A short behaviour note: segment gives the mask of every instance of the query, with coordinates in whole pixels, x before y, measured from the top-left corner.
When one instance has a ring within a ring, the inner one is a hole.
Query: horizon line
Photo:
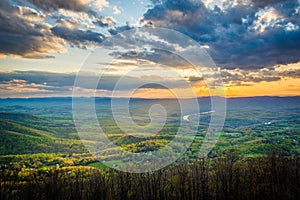
[[[194,97],[174,98],[169,97],[167,98],[157,98],[137,97],[102,97],[98,96],[94,97],[90,96],[81,96],[77,97],[67,96],[55,96],[51,97],[47,96],[41,97],[0,97],[0,100],[17,99],[50,99],[59,98],[63,99],[72,98],[93,98],[98,99],[96,98],[111,99],[135,99],[154,100],[164,100],[183,99],[193,99],[198,98],[196,99],[205,98],[223,98],[227,99],[246,98],[260,98],[264,97],[275,98],[291,98],[300,97],[300,95],[267,95],[263,96],[219,96],[206,96]]]

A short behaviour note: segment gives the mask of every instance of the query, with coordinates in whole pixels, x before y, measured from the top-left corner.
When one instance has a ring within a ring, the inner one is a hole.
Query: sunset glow
[[[162,28],[182,34],[187,42],[180,39],[169,42],[173,39],[165,34],[154,36],[145,34],[140,38],[123,37],[124,41],[118,45],[124,51],[117,50],[109,53],[115,61],[107,63],[107,55],[98,55],[98,60],[95,64],[94,69],[89,76],[96,80],[103,71],[105,82],[99,84],[96,90],[88,84],[80,89],[82,96],[108,96],[152,98],[173,98],[175,94],[171,90],[181,97],[221,96],[232,97],[257,96],[298,96],[300,92],[300,37],[299,5],[298,1],[275,1],[270,4],[256,1],[214,1],[210,0],[182,2],[178,4],[174,1],[159,2],[150,0],[118,1],[107,0],[95,1],[80,1],[74,0],[74,4],[58,3],[61,1],[49,1],[43,4],[36,0],[24,1],[12,1],[4,0],[0,6],[0,97],[33,97],[72,96],[73,87],[76,76],[89,56],[98,48],[111,49],[112,44],[102,45],[107,41],[124,33],[145,27]],[[197,52],[197,48],[204,52],[206,58],[210,58],[215,67],[203,65],[199,66],[190,66],[190,62],[179,56],[184,52],[192,58],[193,52]],[[128,81],[122,89],[114,89],[114,85],[123,76]],[[169,90],[151,86],[151,81],[170,85]],[[150,87],[138,88],[132,93],[133,85],[139,85],[143,83],[150,83]],[[129,50],[125,43],[135,46],[136,50]],[[150,48],[152,44],[160,45],[160,49]],[[190,45],[192,40],[198,47]],[[131,75],[132,69],[136,71]]]

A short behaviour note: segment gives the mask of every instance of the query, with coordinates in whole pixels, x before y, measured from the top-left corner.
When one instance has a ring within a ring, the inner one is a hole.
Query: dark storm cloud
[[[224,68],[231,69],[239,68],[248,69],[258,69],[273,66],[277,64],[286,64],[300,62],[300,20],[298,8],[299,4],[297,0],[275,1],[252,1],[254,7],[247,4],[239,4],[221,9],[216,6],[214,9],[207,8],[201,1],[187,0],[165,0],[160,4],[156,4],[145,13],[141,22],[143,24],[174,29],[188,35],[200,43],[210,46],[209,53],[217,64]]]
[[[214,49],[210,51],[211,55],[216,63],[221,65],[225,68],[230,69],[238,68],[249,69],[257,69],[265,67],[270,67],[279,64],[283,64],[296,63],[300,61],[300,47],[299,49],[300,41],[300,29],[293,31],[286,31],[281,28],[274,28],[274,29],[253,37],[239,39],[235,42],[228,41],[228,37],[223,42],[218,42],[213,45]]]
[[[48,53],[53,52],[61,52],[65,50],[63,46],[64,42],[59,38],[52,34],[50,29],[48,25],[39,21],[39,20],[43,20],[44,16],[36,12],[32,9],[25,7],[16,7],[12,6],[5,0],[0,3],[0,54],[5,55],[14,55],[31,58],[42,58],[49,57]]]
[[[107,17],[96,15],[91,11],[95,7],[89,6],[91,2],[96,5],[95,1],[89,0],[77,0],[65,1],[55,0],[43,1],[39,0],[21,1],[13,1],[3,0],[0,4],[0,57],[7,56],[15,56],[27,58],[53,58],[52,53],[61,53],[66,52],[65,46],[67,42],[72,46],[83,48],[87,47],[89,45],[93,45],[101,43],[105,37],[104,34],[95,31],[90,27],[99,26],[108,26],[117,22],[111,17]],[[61,14],[58,12],[52,12],[59,9],[66,10],[70,10],[73,12],[62,12],[65,14]],[[105,6],[107,2],[104,0],[98,2],[98,7]],[[53,26],[51,20],[55,20],[56,22]],[[79,19],[77,18],[82,16],[85,18]],[[52,11],[49,13],[43,11],[45,11]],[[32,5],[28,4],[29,1]],[[69,14],[71,16],[65,16]]]
[[[210,17],[211,17],[209,11],[205,7],[201,1],[195,1],[192,3],[188,1],[183,1],[179,0],[173,1],[165,1],[164,4],[158,4],[153,8],[148,10],[144,15],[144,17],[141,22],[143,23],[147,19],[149,26],[149,22],[155,26],[171,28],[193,37],[195,39],[200,40],[211,40],[211,35],[214,29]]]

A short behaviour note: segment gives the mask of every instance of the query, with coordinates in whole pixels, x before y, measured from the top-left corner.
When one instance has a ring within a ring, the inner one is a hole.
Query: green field
[[[180,152],[188,141],[192,142],[184,153],[168,166],[154,172],[140,174],[119,172],[118,169],[134,156],[124,160],[123,153],[118,153],[118,148],[125,152],[151,154],[165,147],[174,140],[183,120],[183,115],[191,114],[190,121],[194,117],[193,108],[186,110],[184,114],[180,113],[175,100],[133,100],[131,109],[132,117],[137,124],[146,125],[151,121],[147,112],[150,105],[158,103],[165,106],[168,115],[165,124],[157,134],[150,135],[146,132],[137,132],[127,133],[121,129],[131,130],[129,125],[125,123],[118,126],[111,112],[109,99],[97,99],[95,104],[98,122],[106,136],[112,144],[108,145],[103,152],[98,149],[107,144],[97,140],[99,132],[94,131],[93,126],[89,120],[83,125],[85,132],[77,133],[72,114],[72,102],[70,98],[21,99],[0,99],[0,199],[7,199],[154,199],[272,199],[298,199],[300,192],[300,180],[299,176],[300,168],[300,101],[299,97],[288,97],[284,98],[270,97],[227,99],[227,108],[225,124],[221,132],[212,133],[220,136],[215,145],[204,158],[199,157],[199,151],[205,139],[211,117],[209,98],[199,99],[199,104],[201,108],[200,119],[195,136],[190,135],[194,127],[184,126],[184,134],[177,137],[180,142],[173,147]],[[141,161],[136,161],[129,166],[139,166]]]
[[[0,144],[0,165],[9,168],[37,168],[45,166],[66,166],[85,165],[98,167],[102,168],[94,153],[90,155],[89,150],[96,146],[95,138],[98,133],[88,132],[81,141],[72,118],[71,99],[65,98],[49,99],[6,99],[0,100],[0,129],[1,133]],[[299,97],[284,98],[258,97],[253,98],[229,99],[224,128],[214,148],[209,152],[208,157],[214,158],[218,155],[228,152],[234,152],[242,158],[255,157],[266,155],[273,150],[283,155],[291,156],[300,154],[300,114]],[[178,105],[175,100],[137,100],[132,103],[131,113],[136,123],[149,124],[149,117],[146,111],[153,103],[159,103],[166,107],[168,114],[166,123],[157,134],[146,137],[138,137],[124,133],[116,123],[109,108],[110,104],[110,99],[99,99],[96,103],[98,122],[109,140],[114,144],[129,152],[136,153],[156,151],[168,144],[173,140],[178,130],[182,116],[179,112]],[[199,128],[194,139],[189,136],[180,136],[182,141],[193,139],[193,142],[177,162],[187,161],[188,162],[197,158],[209,124],[210,114],[200,114]],[[210,109],[209,99],[200,99],[199,104],[205,112]],[[101,158],[109,163],[119,162],[118,154]],[[115,148],[108,148],[108,152],[114,152]],[[85,125],[87,129],[92,126],[87,123]],[[190,132],[187,127],[186,134]]]

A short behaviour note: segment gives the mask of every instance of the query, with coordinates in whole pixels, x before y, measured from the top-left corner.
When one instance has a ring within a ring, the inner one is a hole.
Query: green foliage
[[[198,160],[197,156],[209,125],[211,115],[207,114],[200,115],[198,132],[192,144],[185,154],[172,166],[151,174],[129,174],[117,172],[108,168],[97,160],[95,156],[89,154],[82,144],[76,132],[72,116],[70,101],[61,99],[0,100],[0,179],[0,199],[299,199],[299,185],[300,164],[299,160],[300,150],[300,107],[297,98],[273,100],[279,101],[271,104],[264,100],[257,105],[244,100],[229,104],[224,129],[216,145],[209,154],[207,160]],[[149,121],[148,109],[152,103],[164,103],[168,111],[167,123],[159,133],[145,138],[138,138],[124,133],[114,120],[107,100],[99,100],[96,109],[99,123],[109,139],[115,144],[130,152],[151,152],[163,147],[173,139],[180,125],[180,110],[174,107],[173,100],[137,100],[130,111],[134,120],[138,125],[146,125]],[[109,164],[118,164],[122,162],[119,155],[115,153],[115,149],[110,148],[111,156],[99,156]],[[84,143],[93,145],[94,131]],[[268,155],[273,149],[281,155]],[[182,136],[182,142],[190,136]],[[205,109],[211,109],[204,104]],[[85,124],[88,130],[90,124]]]
[[[0,170],[0,198],[4,200],[7,199],[58,199],[125,199],[195,199],[199,200],[204,199],[239,199],[243,200],[262,199],[298,199],[300,192],[300,157],[286,157],[272,153],[265,157],[257,158],[246,160],[238,160],[236,156],[232,156],[233,151],[229,153],[214,159],[205,159],[194,161],[193,164],[177,164],[152,173],[136,174],[124,173],[109,169],[104,172],[99,169],[88,167],[58,167],[34,169],[4,170]]]
[[[77,135],[71,112],[71,105],[69,101],[61,99],[29,100],[25,104],[25,100],[20,100],[14,105],[8,100],[9,104],[5,104],[1,107],[2,111],[0,114],[0,155],[37,154],[48,153],[54,156],[56,152],[58,159],[63,155],[67,155],[71,158],[74,153],[85,155],[87,152]],[[254,157],[266,155],[267,152],[274,150],[284,155],[300,155],[300,123],[299,108],[298,104],[289,104],[288,100],[283,99],[286,104],[284,108],[263,103],[252,106],[241,106],[244,100],[235,105],[232,109],[229,104],[224,130],[218,142],[208,156],[212,157],[216,156],[216,152],[225,152],[233,147],[244,157]],[[158,100],[144,100],[136,101],[131,108],[131,113],[134,120],[139,124],[147,124],[149,121],[147,110],[151,104],[147,103],[162,103],[168,109],[168,115],[167,122],[163,128],[158,134],[143,138],[134,137],[123,132],[117,125],[114,120],[109,107],[110,103],[100,99],[99,103],[105,103],[96,108],[98,117],[99,123],[109,139],[115,144],[122,147],[123,150],[133,152],[144,152],[155,151],[165,146],[174,138],[179,126],[180,111],[171,100],[164,101]],[[200,122],[198,134],[190,147],[180,160],[188,160],[196,158],[206,133],[209,123],[210,115],[200,115]],[[94,137],[90,132],[91,137],[86,139],[85,143],[92,145]],[[108,161],[114,159],[119,160],[118,155],[113,155],[104,159]],[[114,152],[114,148],[109,151]],[[72,161],[71,163],[77,163],[76,161]],[[87,122],[86,127],[90,126]],[[14,162],[18,163],[18,159]]]

